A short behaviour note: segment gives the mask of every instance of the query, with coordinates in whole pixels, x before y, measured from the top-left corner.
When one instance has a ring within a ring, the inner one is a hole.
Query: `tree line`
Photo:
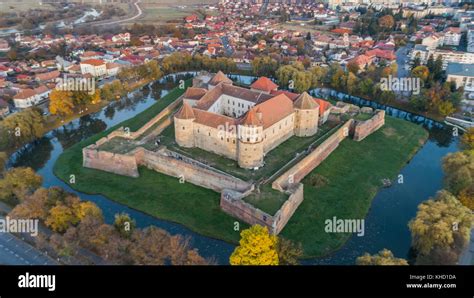
[[[42,177],[29,168],[17,167],[5,172],[0,180],[0,200],[14,207],[8,215],[12,218],[25,219],[37,219],[52,231],[51,235],[43,232],[36,240],[36,245],[41,249],[48,251],[52,255],[65,259],[70,258],[77,260],[84,260],[84,249],[91,251],[104,260],[107,264],[136,265],[203,265],[214,264],[213,260],[202,258],[197,250],[191,247],[188,239],[180,235],[171,235],[162,229],[152,226],[142,229],[136,228],[136,223],[127,213],[115,214],[115,220],[113,224],[105,223],[102,211],[97,205],[89,201],[81,201],[77,196],[58,187],[45,188],[41,187]]]

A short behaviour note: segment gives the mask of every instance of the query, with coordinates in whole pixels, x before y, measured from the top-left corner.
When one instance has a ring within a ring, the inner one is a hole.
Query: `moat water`
[[[362,106],[370,106],[386,110],[386,114],[422,125],[429,131],[429,139],[408,164],[400,172],[404,178],[404,183],[381,189],[374,199],[365,221],[365,237],[352,236],[341,249],[326,257],[304,260],[303,264],[354,264],[356,258],[366,252],[373,253],[387,247],[398,257],[406,258],[409,252],[411,239],[407,224],[409,220],[415,216],[418,204],[432,196],[442,187],[443,176],[440,159],[448,153],[458,151],[458,139],[453,136],[452,128],[440,123],[393,108],[380,105],[354,97],[332,94],[346,100]],[[49,133],[41,139],[25,146],[13,154],[8,163],[8,167],[27,166],[31,167],[43,176],[43,187],[58,186],[76,194],[84,200],[93,201],[102,209],[107,222],[112,223],[116,213],[126,212],[136,220],[138,226],[143,228],[152,225],[162,228],[172,234],[179,234],[190,237],[192,246],[198,249],[201,255],[214,258],[219,264],[228,264],[228,259],[234,248],[232,244],[200,235],[181,225],[156,218],[113,201],[101,195],[90,195],[75,191],[53,174],[53,167],[57,159],[65,149],[80,141],[132,117],[151,106],[175,86],[177,80],[191,77],[194,73],[181,73],[172,75],[150,84],[132,93],[128,97],[113,103],[99,112],[81,117]],[[254,78],[249,76],[232,76],[233,79],[245,84],[251,83]]]

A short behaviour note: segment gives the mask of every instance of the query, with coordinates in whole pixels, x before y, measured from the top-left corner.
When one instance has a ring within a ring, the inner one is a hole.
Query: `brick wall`
[[[274,216],[273,229],[272,229],[275,234],[279,234],[283,229],[293,215],[296,210],[303,201],[304,197],[304,187],[302,183],[298,183],[295,189],[292,189],[289,198],[284,203],[280,209],[276,212]]]
[[[258,224],[267,227],[270,232],[273,232],[274,218],[270,215],[255,207],[242,200],[242,195],[236,192],[229,190],[224,190],[221,194],[220,206],[223,211],[251,225]]]
[[[253,186],[249,183],[225,173],[217,170],[191,159],[167,150],[162,150],[158,152],[153,152],[139,147],[135,152],[138,164],[146,166],[159,172],[171,176],[179,178],[182,177],[187,182],[200,186],[214,190],[219,192],[226,188],[236,190],[242,192],[246,191]]]
[[[354,129],[353,138],[356,141],[360,141],[362,140],[377,130],[384,125],[385,121],[385,111],[381,110],[377,110],[373,117],[372,118],[365,121],[356,121]]]
[[[83,166],[89,168],[97,169],[121,175],[133,177],[137,177],[139,176],[137,163],[134,155],[127,155],[111,153],[112,152],[101,151],[87,147],[83,149]]]
[[[298,183],[308,174],[330,155],[338,146],[340,142],[346,138],[349,134],[349,131],[353,121],[352,118],[344,124],[326,140],[316,148],[307,156],[275,180],[272,184],[272,188],[282,191],[286,190],[291,184]]]

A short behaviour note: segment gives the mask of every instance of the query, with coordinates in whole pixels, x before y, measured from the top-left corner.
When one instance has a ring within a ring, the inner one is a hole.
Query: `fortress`
[[[82,149],[83,166],[135,178],[140,176],[139,167],[145,167],[192,184],[213,190],[221,194],[220,203],[221,210],[249,224],[259,224],[267,227],[274,234],[280,233],[304,199],[304,186],[301,181],[338,148],[339,144],[348,138],[361,142],[385,124],[385,111],[362,108],[340,101],[334,106],[324,100],[312,97],[307,93],[298,94],[281,90],[269,78],[261,77],[247,88],[236,86],[222,71],[216,74],[200,73],[194,78],[192,86],[178,96],[139,129],[133,132],[122,126]],[[277,209],[263,211],[255,206],[258,201],[248,200],[257,194],[260,201],[271,200],[265,186],[269,186],[272,192],[285,196]],[[217,166],[213,161],[224,157],[238,163],[225,168]],[[190,148],[201,148],[209,156],[203,159]],[[291,138],[290,143],[306,142],[304,147],[289,147],[286,141]],[[285,155],[277,151],[269,152],[278,147],[288,149]],[[236,169],[246,174],[239,177],[232,174]],[[265,154],[269,155],[265,164]],[[282,166],[281,161],[287,162]],[[252,174],[259,174],[252,178]]]
[[[202,75],[195,79],[192,87],[188,88],[184,95],[182,109],[174,116],[175,136],[176,143],[183,147],[197,147],[226,157],[237,161],[239,166],[243,168],[257,168],[264,165],[264,156],[270,151],[294,135],[300,137],[314,136],[317,132],[318,126],[326,121],[330,106],[329,102],[311,97],[308,93],[297,94],[286,91],[279,91],[278,86],[266,77],[261,77],[251,85],[250,89],[234,86],[232,81],[221,71],[212,77],[208,75]]]

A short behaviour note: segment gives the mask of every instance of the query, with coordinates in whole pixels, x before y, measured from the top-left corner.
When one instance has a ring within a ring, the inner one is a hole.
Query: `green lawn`
[[[401,169],[428,137],[428,132],[418,125],[399,119],[386,116],[386,125],[359,143],[349,139],[344,140],[336,150],[318,167],[302,181],[304,185],[304,200],[282,232],[282,236],[302,243],[307,257],[322,256],[332,252],[343,245],[351,235],[347,234],[329,234],[324,231],[324,221],[335,216],[342,219],[363,219],[367,214],[373,198],[382,185],[381,178],[395,178]],[[310,175],[318,174],[326,178],[327,183],[317,187],[311,186]]]
[[[394,178],[406,163],[427,138],[427,132],[420,126],[387,116],[385,126],[361,142],[344,140],[336,151],[313,172],[327,178],[328,183],[313,187],[305,180],[305,199],[283,231],[282,236],[302,243],[307,257],[321,256],[340,248],[351,235],[341,234],[328,234],[324,232],[324,220],[336,216],[340,218],[364,218],[369,210],[372,199],[381,185],[381,179],[387,177]],[[107,131],[96,135],[69,148],[60,156],[54,168],[55,175],[67,182],[70,174],[76,174],[76,184],[71,186],[84,193],[102,194],[113,200],[162,219],[180,223],[201,234],[235,243],[239,240],[239,233],[233,230],[233,224],[236,220],[220,210],[218,193],[187,183],[181,185],[177,179],[140,167],[140,178],[131,178],[82,167],[82,148],[96,141],[119,126],[129,127],[133,131],[139,128],[181,94],[183,90],[176,89],[147,110]],[[267,210],[277,210],[283,201],[282,196],[273,196],[272,200],[264,201],[255,196],[247,199],[260,208]],[[286,157],[291,153],[275,150],[275,159]],[[269,183],[261,189],[269,188]],[[242,228],[248,226],[243,223]]]
[[[255,192],[248,196],[243,199],[245,201],[260,209],[268,214],[273,215],[280,209],[283,204],[289,197],[287,194],[280,192],[271,188],[271,183],[263,185],[260,189],[260,193]]]

